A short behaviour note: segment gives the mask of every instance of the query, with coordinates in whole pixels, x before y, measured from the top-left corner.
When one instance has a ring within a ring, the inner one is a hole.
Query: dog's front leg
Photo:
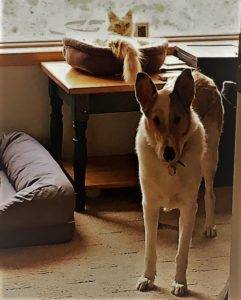
[[[156,258],[157,260],[156,251],[157,229],[158,225],[159,213],[159,207],[157,206],[154,207],[151,205],[144,203],[143,206],[144,221],[145,229],[145,270],[143,276],[140,277],[137,284],[137,290],[144,291],[152,289],[154,281],[156,274]]]
[[[183,207],[180,209],[179,228],[179,236],[178,251],[176,257],[176,270],[175,279],[172,284],[171,291],[174,295],[178,296],[182,296],[186,294],[187,290],[186,272],[188,263],[188,256],[190,243],[195,222],[195,218],[197,209],[197,203],[195,202],[189,207]]]

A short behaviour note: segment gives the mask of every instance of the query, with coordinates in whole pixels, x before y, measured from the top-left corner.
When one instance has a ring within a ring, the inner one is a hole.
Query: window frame
[[[62,41],[58,40],[53,41],[44,41],[24,42],[0,43],[0,66],[13,66],[34,65],[38,65],[44,61],[59,61],[64,60],[62,52]],[[189,42],[197,42],[224,41],[239,40],[239,34],[231,34],[229,35],[213,35],[191,36],[167,36],[165,37],[169,42],[168,54],[173,54],[175,45],[184,43]]]

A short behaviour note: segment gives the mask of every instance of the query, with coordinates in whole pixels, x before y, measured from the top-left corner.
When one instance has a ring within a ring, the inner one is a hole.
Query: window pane
[[[123,1],[119,0],[0,0],[1,18],[1,27],[0,38],[2,42],[61,40],[65,35],[78,37],[85,36],[98,35],[106,33],[107,25],[107,20],[106,13],[109,9],[113,9],[117,15],[124,15],[130,8],[133,12],[135,22],[149,22],[150,26],[150,36],[156,37],[165,36],[196,35],[223,34],[233,34],[239,32],[239,0],[149,0],[127,0]]]

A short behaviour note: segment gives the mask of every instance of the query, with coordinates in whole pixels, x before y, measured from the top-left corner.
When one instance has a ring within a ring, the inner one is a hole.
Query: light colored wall
[[[48,94],[48,80],[41,70],[39,66],[26,66],[22,67],[0,67],[0,131],[8,132],[14,130],[20,130],[28,133],[44,143],[48,143],[49,129],[49,118],[50,110]],[[89,120],[87,133],[88,143],[88,151],[89,155],[97,155],[122,154],[131,152],[134,148],[134,139],[136,128],[139,118],[139,113],[120,113],[100,115],[92,115]],[[72,140],[73,134],[70,111],[68,107],[64,106],[64,121],[65,126],[64,131],[64,156],[69,158],[72,154]],[[107,97],[119,97],[121,101],[121,95],[114,94]]]
[[[237,300],[241,299],[241,237],[241,195],[240,191],[241,173],[241,121],[240,117],[241,113],[241,94],[238,93],[237,103],[236,118],[236,130],[235,153],[234,180],[233,195],[233,204],[232,229],[232,236],[231,255],[229,289],[229,300]]]

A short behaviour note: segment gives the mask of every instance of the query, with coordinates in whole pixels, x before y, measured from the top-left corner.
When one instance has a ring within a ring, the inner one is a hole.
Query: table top
[[[135,87],[131,84],[128,84],[119,78],[111,77],[98,77],[86,74],[73,68],[68,64],[64,61],[54,61],[52,62],[42,62],[41,67],[44,72],[49,77],[68,94],[92,94],[103,93],[120,92],[124,92],[133,91]],[[172,77],[174,76],[173,72],[172,74],[166,74],[162,77],[158,74],[153,75],[152,78],[157,86],[161,87],[166,83],[162,78]]]

